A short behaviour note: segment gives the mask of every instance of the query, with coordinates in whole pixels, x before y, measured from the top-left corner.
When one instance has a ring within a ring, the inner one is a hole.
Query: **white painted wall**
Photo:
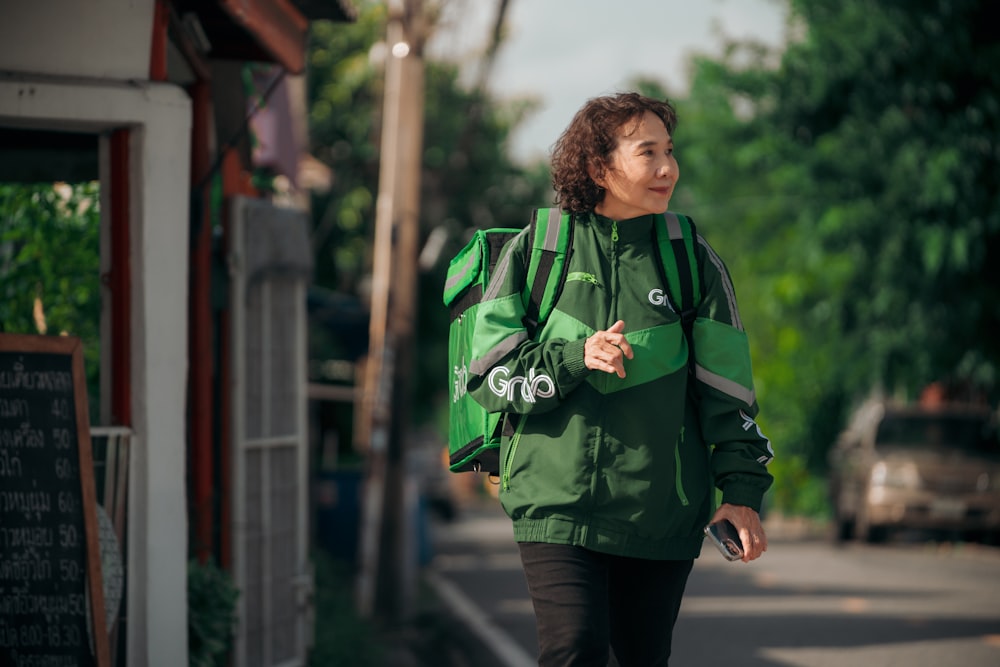
[[[0,70],[45,74],[117,79],[145,79],[149,77],[154,0],[0,0]]]
[[[131,307],[133,432],[129,480],[128,666],[133,667],[175,667],[188,664],[186,580],[187,524],[185,493],[185,391],[187,371],[187,331],[190,102],[184,91],[172,85],[144,82],[126,83],[52,79],[20,75],[0,77],[0,125],[101,132],[122,126],[131,128],[130,176],[132,289]],[[38,6],[71,4],[33,0]],[[0,54],[10,50],[0,35]],[[11,0],[3,0],[2,13],[11,5]],[[80,2],[87,7],[107,2]]]

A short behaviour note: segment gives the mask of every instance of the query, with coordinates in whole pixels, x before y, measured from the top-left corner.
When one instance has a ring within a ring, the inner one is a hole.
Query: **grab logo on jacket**
[[[672,311],[674,310],[666,293],[661,288],[653,288],[648,294],[648,299],[650,303],[656,306],[667,306]]]
[[[493,393],[513,402],[520,386],[520,397],[530,403],[536,403],[536,397],[547,398],[555,395],[555,388],[554,383],[550,377],[543,373],[537,373],[535,368],[529,369],[527,377],[523,376],[509,377],[510,370],[502,366],[498,366],[488,374],[488,386]]]
[[[743,421],[743,431],[749,431],[754,428],[758,436],[765,441],[766,447],[769,454],[757,458],[757,462],[766,465],[773,459],[774,455],[773,449],[770,440],[764,435],[759,426],[752,417],[751,417],[744,411],[740,409],[739,413]]]

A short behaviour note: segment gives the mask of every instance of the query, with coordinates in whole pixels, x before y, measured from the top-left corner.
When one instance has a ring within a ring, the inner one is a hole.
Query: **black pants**
[[[520,553],[536,616],[540,667],[607,667],[612,647],[620,667],[667,667],[671,648],[671,636],[693,560],[660,561],[612,556],[573,546],[541,543],[519,543]]]

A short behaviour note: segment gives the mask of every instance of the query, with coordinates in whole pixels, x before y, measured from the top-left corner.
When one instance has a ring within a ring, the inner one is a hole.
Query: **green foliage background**
[[[1000,172],[995,168],[1000,152],[1000,40],[987,26],[986,4],[972,0],[868,1],[794,0],[791,4],[790,32],[798,37],[780,54],[753,44],[730,44],[723,59],[695,59],[692,92],[682,103],[678,142],[685,187],[678,197],[703,222],[702,229],[731,265],[751,338],[764,425],[777,446],[775,501],[807,510],[824,500],[807,481],[824,470],[826,450],[852,406],[872,390],[913,401],[930,381],[945,381],[959,397],[985,399],[996,406],[1000,357],[1000,283],[996,268],[1000,255]]]
[[[187,575],[189,667],[220,667],[227,664],[227,654],[231,647],[237,623],[236,605],[239,595],[231,575],[211,560],[204,563],[192,558],[188,561]]]
[[[72,335],[82,339],[92,424],[97,422],[96,417],[99,413],[100,293],[99,235],[100,229],[99,183],[75,184],[20,184],[0,183],[0,332],[29,334]],[[36,320],[36,299],[41,308],[42,320]]]
[[[422,245],[436,228],[448,236],[436,262],[419,275],[417,363],[413,382],[413,418],[447,427],[447,315],[440,298],[449,258],[468,242],[473,227],[524,226],[532,207],[549,199],[547,173],[543,168],[524,168],[512,162],[506,144],[510,133],[531,108],[530,100],[501,104],[488,91],[471,89],[460,84],[458,64],[427,61],[425,76],[425,127],[420,220]],[[359,2],[359,19],[351,25],[317,23],[312,30],[307,84],[311,141],[314,155],[333,169],[334,181],[331,191],[313,196],[315,264],[315,282],[321,288],[350,293],[363,293],[370,270],[377,189],[382,90],[385,14],[384,2]]]
[[[1000,146],[1000,50],[984,4],[973,0],[790,0],[787,48],[777,52],[755,42],[728,42],[721,57],[696,56],[691,62],[691,90],[672,96],[682,118],[674,139],[683,176],[671,207],[692,214],[703,233],[730,265],[751,339],[764,428],[776,445],[774,505],[787,510],[821,514],[826,506],[822,484],[826,451],[853,405],[875,390],[913,401],[928,382],[944,381],[961,393],[996,403],[1000,360],[1000,239]],[[385,29],[381,4],[365,2],[357,25],[316,30],[311,54],[310,87],[312,138],[318,154],[333,168],[339,183],[317,203],[319,281],[333,288],[353,290],[367,271],[377,176],[380,66],[370,55]],[[445,259],[460,247],[470,227],[523,224],[531,207],[550,203],[546,165],[515,165],[507,153],[506,138],[532,108],[530,101],[503,102],[488,91],[463,88],[455,65],[429,62],[421,225],[424,238],[437,226],[449,231]],[[445,264],[441,261],[421,277],[420,364],[415,382],[416,418],[432,419],[444,410],[446,313],[439,303]],[[634,87],[648,94],[668,95],[660,81],[638,80]]]
[[[753,349],[761,422],[776,447],[774,506],[791,511],[822,512],[826,450],[852,407],[873,390],[912,401],[927,383],[943,380],[958,395],[997,404],[1000,365],[1000,41],[985,3],[971,0],[789,0],[789,45],[778,51],[750,42],[726,43],[722,56],[692,58],[690,91],[677,95],[655,80],[635,80],[634,88],[673,99],[682,119],[674,137],[682,176],[672,207],[690,214],[730,267]],[[534,107],[532,100],[502,100],[488,89],[462,84],[459,64],[428,61],[420,229],[424,241],[436,230],[448,238],[435,261],[420,274],[417,354],[411,415],[445,432],[447,401],[447,314],[439,299],[448,261],[475,228],[524,225],[532,207],[551,203],[546,164],[519,165],[510,157],[507,139]],[[385,3],[363,0],[355,24],[315,23],[310,36],[307,85],[311,149],[334,173],[332,189],[313,197],[316,287],[363,298],[368,280],[379,164]],[[92,406],[98,406],[96,377],[100,304],[97,183],[67,187],[47,185],[0,185],[0,329],[36,333],[33,310],[36,297],[43,303],[48,333],[67,332],[84,338]]]

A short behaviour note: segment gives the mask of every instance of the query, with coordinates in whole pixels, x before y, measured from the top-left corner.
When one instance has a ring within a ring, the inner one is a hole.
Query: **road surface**
[[[709,667],[734,664],[743,667],[840,667],[844,665],[928,667],[1000,667],[1000,549],[972,544],[900,542],[875,547],[855,544],[837,548],[824,540],[789,534],[778,526],[770,527],[770,548],[763,558],[751,564],[728,563],[707,544],[692,573],[676,629],[671,665]],[[463,622],[470,637],[483,645],[483,662],[500,667],[529,667],[535,664],[535,623],[510,526],[494,500],[465,509],[455,521],[433,525],[434,556],[426,577],[453,614]]]

